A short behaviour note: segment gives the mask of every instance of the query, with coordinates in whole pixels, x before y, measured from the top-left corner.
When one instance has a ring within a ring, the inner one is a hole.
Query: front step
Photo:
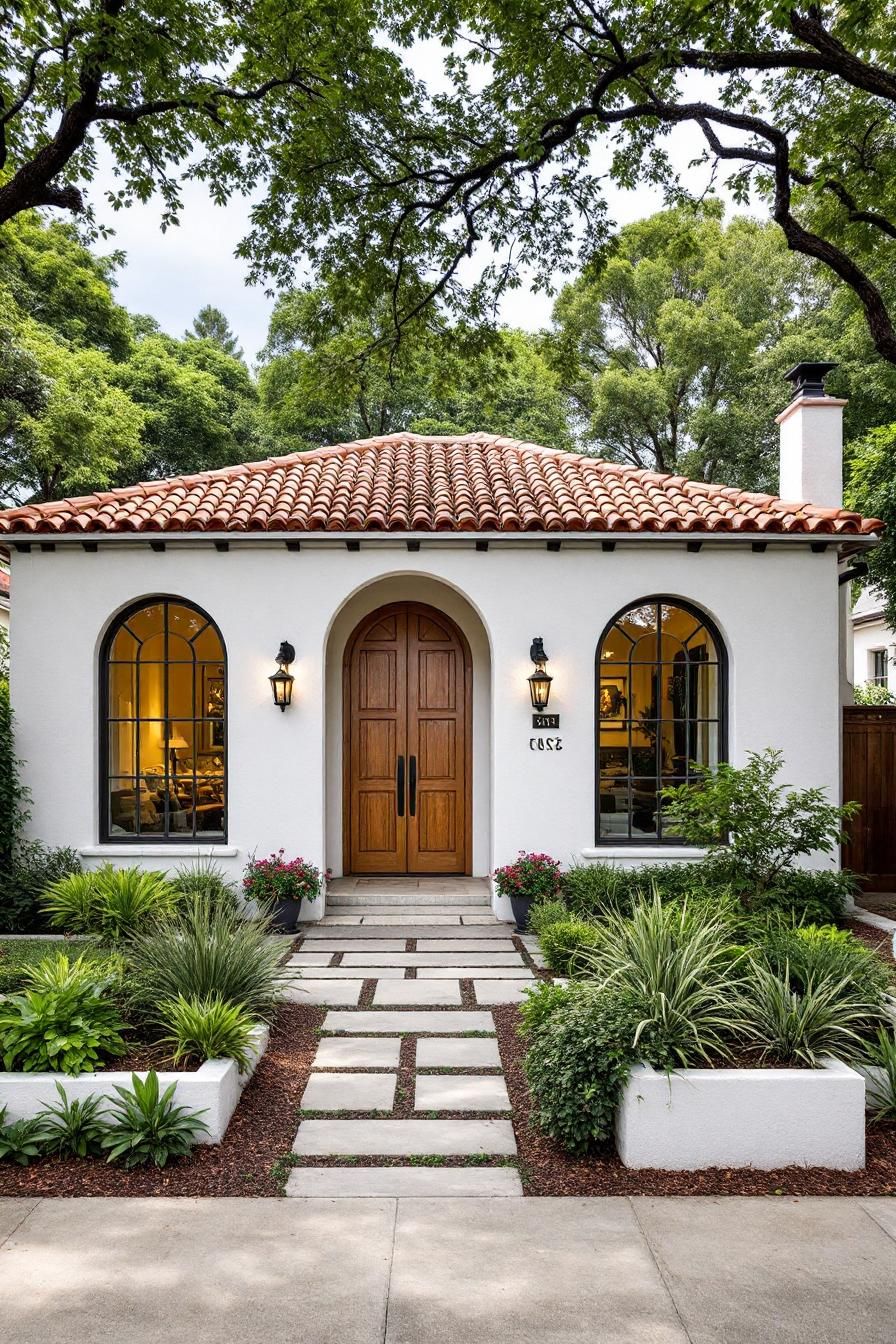
[[[469,1168],[444,1166],[424,1167],[390,1166],[382,1167],[304,1167],[293,1170],[288,1179],[285,1192],[288,1197],[308,1198],[485,1197],[521,1197],[523,1192],[517,1168],[510,1166]]]
[[[376,887],[360,888],[350,891],[328,890],[328,903],[340,907],[395,907],[398,913],[405,907],[474,907],[479,911],[490,906],[489,894],[484,884],[481,892],[471,887],[453,891],[447,887],[440,891],[423,891],[380,883]]]

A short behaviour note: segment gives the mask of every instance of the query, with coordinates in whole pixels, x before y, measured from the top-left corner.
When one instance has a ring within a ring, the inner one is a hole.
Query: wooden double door
[[[380,609],[361,621],[347,647],[344,668],[344,856],[346,872],[362,874],[463,874],[470,871],[471,780],[471,661],[466,641],[454,623],[434,608],[414,603],[396,603]]]

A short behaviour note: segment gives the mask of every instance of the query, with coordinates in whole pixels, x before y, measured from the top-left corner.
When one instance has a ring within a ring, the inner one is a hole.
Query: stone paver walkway
[[[287,998],[328,1007],[322,1037],[302,1101],[302,1117],[292,1150],[297,1164],[287,1181],[287,1195],[295,1197],[520,1197],[523,1190],[514,1164],[516,1149],[491,1007],[517,1001],[536,980],[530,940],[523,952],[509,925],[497,922],[473,891],[464,898],[477,904],[417,905],[414,895],[399,887],[393,895],[377,893],[377,903],[333,908],[325,919],[310,927],[287,965]]]

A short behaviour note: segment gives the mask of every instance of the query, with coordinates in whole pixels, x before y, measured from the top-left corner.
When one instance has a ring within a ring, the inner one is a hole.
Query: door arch
[[[383,606],[361,619],[347,643],[343,668],[343,843],[345,872],[371,875],[438,874],[458,875],[471,873],[472,767],[472,661],[466,639],[455,623],[437,608],[407,600]]]

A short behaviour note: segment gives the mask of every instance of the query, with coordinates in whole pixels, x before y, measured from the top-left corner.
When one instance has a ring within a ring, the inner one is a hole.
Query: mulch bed
[[[221,1144],[197,1147],[188,1158],[178,1160],[163,1168],[140,1168],[130,1171],[98,1160],[44,1158],[24,1168],[5,1162],[0,1165],[0,1196],[106,1197],[111,1196],[275,1196],[282,1193],[284,1167],[297,1131],[299,1105],[318,1043],[318,1031],[326,1014],[323,1008],[301,1005],[285,1005],[278,1011],[269,1046],[245,1090]]]
[[[711,1169],[698,1172],[671,1172],[659,1170],[629,1170],[622,1165],[613,1147],[608,1146],[585,1158],[570,1156],[560,1145],[536,1131],[530,1122],[531,1101],[523,1070],[525,1046],[518,1033],[519,1011],[513,1004],[494,1008],[500,1052],[513,1110],[513,1121],[519,1155],[519,1167],[525,1193],[531,1196],[681,1195],[896,1195],[896,1125],[882,1125],[868,1128],[865,1171],[839,1172],[823,1169],[794,1167],[771,1171]]]
[[[892,934],[888,931],[877,928],[855,919],[843,919],[840,924],[877,952],[892,967],[896,966],[896,960],[893,955]]]

